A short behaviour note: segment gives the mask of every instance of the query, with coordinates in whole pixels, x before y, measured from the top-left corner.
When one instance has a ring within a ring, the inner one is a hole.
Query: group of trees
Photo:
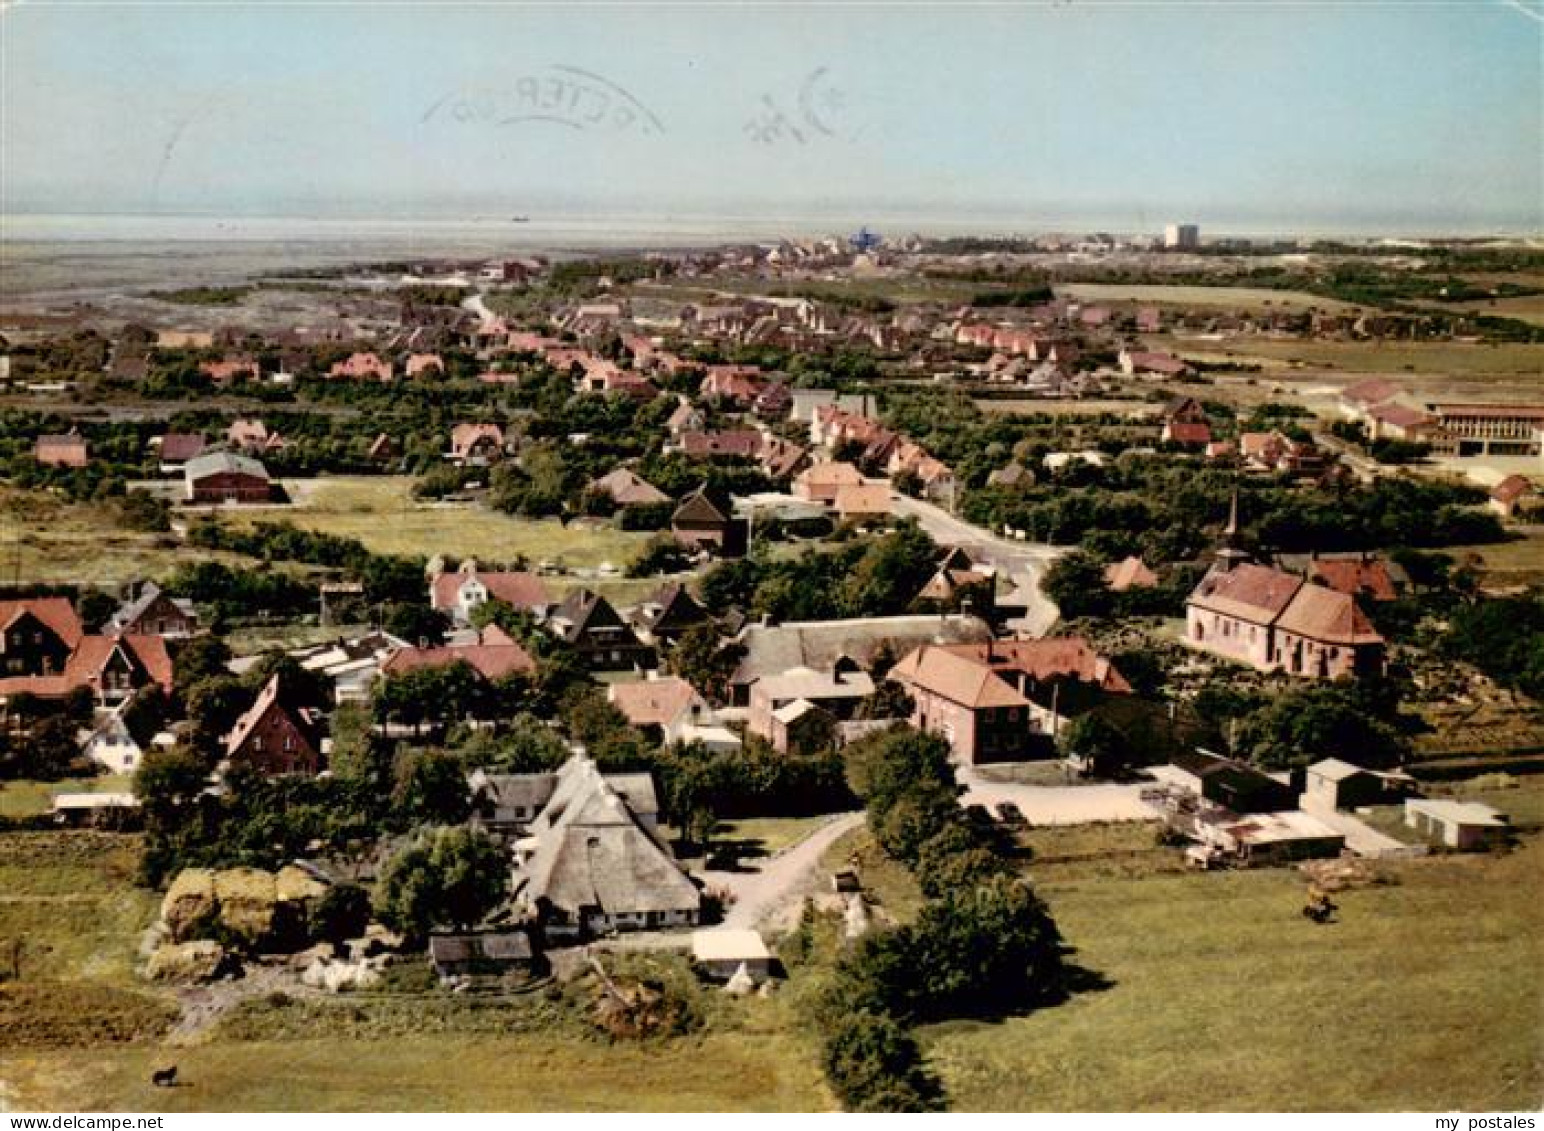
[[[943,1106],[942,1089],[924,1064],[908,1026],[954,1018],[1001,1016],[1061,1000],[1068,988],[1066,948],[1047,907],[1014,871],[1011,844],[989,820],[961,809],[946,742],[898,727],[849,747],[848,765],[853,788],[865,802],[870,830],[887,853],[909,867],[928,900],[913,923],[868,934],[841,960],[814,1011],[823,1036],[823,1063],[830,1083],[849,1111],[927,1111]]]
[[[887,533],[834,546],[808,549],[797,558],[774,560],[762,555],[718,564],[703,578],[703,601],[711,608],[740,607],[757,616],[769,616],[776,620],[811,620],[895,615],[908,611],[937,566],[939,548],[913,520],[906,520]]]

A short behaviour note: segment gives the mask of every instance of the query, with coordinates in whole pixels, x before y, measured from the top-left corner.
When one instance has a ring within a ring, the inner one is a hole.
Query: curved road
[[[1060,615],[1056,605],[1040,590],[1040,581],[1052,563],[1069,551],[1049,544],[1008,540],[956,517],[935,504],[896,493],[891,498],[897,514],[914,518],[937,542],[965,547],[975,558],[995,566],[1014,584],[1014,591],[1002,600],[1004,604],[1023,604],[1027,610],[1024,617],[1007,622],[1009,627],[1035,637],[1043,636],[1054,626]]]
[[[803,840],[761,863],[755,871],[705,871],[701,873],[708,887],[732,893],[735,901],[726,909],[721,926],[725,928],[754,928],[790,909],[820,885],[819,863],[826,850],[841,837],[861,824],[865,814],[856,812],[839,815],[820,827]]]

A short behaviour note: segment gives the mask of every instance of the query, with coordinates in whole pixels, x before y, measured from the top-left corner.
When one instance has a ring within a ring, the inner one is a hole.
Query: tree
[[[1116,777],[1131,764],[1130,750],[1123,734],[1117,727],[1096,712],[1088,712],[1073,720],[1061,733],[1057,742],[1064,755],[1081,760],[1085,776]]]
[[[1387,697],[1378,698],[1366,686],[1339,682],[1307,685],[1290,689],[1245,717],[1238,730],[1236,752],[1268,769],[1293,769],[1326,758],[1336,758],[1373,769],[1398,765],[1408,756],[1410,746]]]
[[[1054,601],[1065,618],[1085,616],[1105,616],[1110,610],[1112,598],[1104,577],[1104,566],[1094,557],[1081,551],[1075,551],[1057,560],[1046,573],[1041,586],[1046,595]]]
[[[853,1112],[928,1112],[942,1110],[942,1090],[938,1080],[927,1071],[916,1042],[906,1030],[889,1017],[866,1011],[848,1014],[837,1020],[826,1038],[823,1050],[823,1068],[845,1110]]]
[[[420,944],[434,928],[470,929],[505,900],[508,888],[509,862],[505,854],[483,831],[464,827],[438,828],[425,831],[396,854],[384,868],[376,893],[375,910],[384,923]]]
[[[693,626],[684,633],[666,659],[666,667],[673,674],[689,683],[710,701],[725,702],[729,697],[729,681],[745,653],[744,645],[723,642],[716,626],[709,621]]]
[[[361,937],[370,921],[372,910],[368,893],[356,884],[343,882],[331,885],[317,903],[312,922],[313,933],[316,938],[340,946],[347,940]]]
[[[456,757],[439,750],[413,750],[399,757],[395,770],[395,783],[392,795],[392,809],[398,827],[409,828],[419,825],[448,825],[464,821],[471,810],[464,767]]]

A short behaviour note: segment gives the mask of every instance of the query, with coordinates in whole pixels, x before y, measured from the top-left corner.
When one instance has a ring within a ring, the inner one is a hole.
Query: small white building
[[[694,931],[691,938],[692,957],[709,978],[728,981],[743,967],[754,981],[759,983],[769,977],[772,956],[761,935],[756,930],[720,927],[712,929]]]
[[[1462,850],[1481,850],[1506,839],[1511,827],[1507,815],[1492,807],[1481,803],[1436,799],[1410,799],[1405,802],[1405,825],[1447,847]]]

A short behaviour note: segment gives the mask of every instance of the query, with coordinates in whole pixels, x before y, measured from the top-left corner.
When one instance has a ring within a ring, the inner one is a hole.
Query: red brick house
[[[344,379],[372,379],[385,382],[392,380],[392,369],[390,364],[372,352],[360,352],[334,364],[329,371],[329,377]]]
[[[77,468],[84,468],[89,462],[87,441],[75,431],[61,435],[39,435],[35,440],[34,457],[37,462],[45,466]]]
[[[68,659],[84,635],[83,625],[69,600],[63,597],[35,597],[0,601],[0,672],[7,676],[45,675],[62,672]]]
[[[1067,720],[1093,707],[1102,696],[1130,694],[1130,686],[1110,661],[1094,652],[1085,639],[1073,637],[1025,641],[994,641],[981,644],[923,645],[898,661],[888,676],[906,687],[915,704],[911,724],[919,729],[946,738],[955,757],[966,763],[1052,757],[1055,738]]]
[[[233,765],[245,765],[269,774],[318,773],[323,767],[324,761],[321,749],[321,726],[316,712],[309,708],[290,704],[283,696],[279,676],[274,674],[265,685],[252,705],[238,720],[225,740],[225,757]]]
[[[215,452],[196,457],[185,464],[184,473],[187,501],[194,504],[263,503],[271,501],[273,495],[271,482],[265,466],[258,460],[228,452]]]

